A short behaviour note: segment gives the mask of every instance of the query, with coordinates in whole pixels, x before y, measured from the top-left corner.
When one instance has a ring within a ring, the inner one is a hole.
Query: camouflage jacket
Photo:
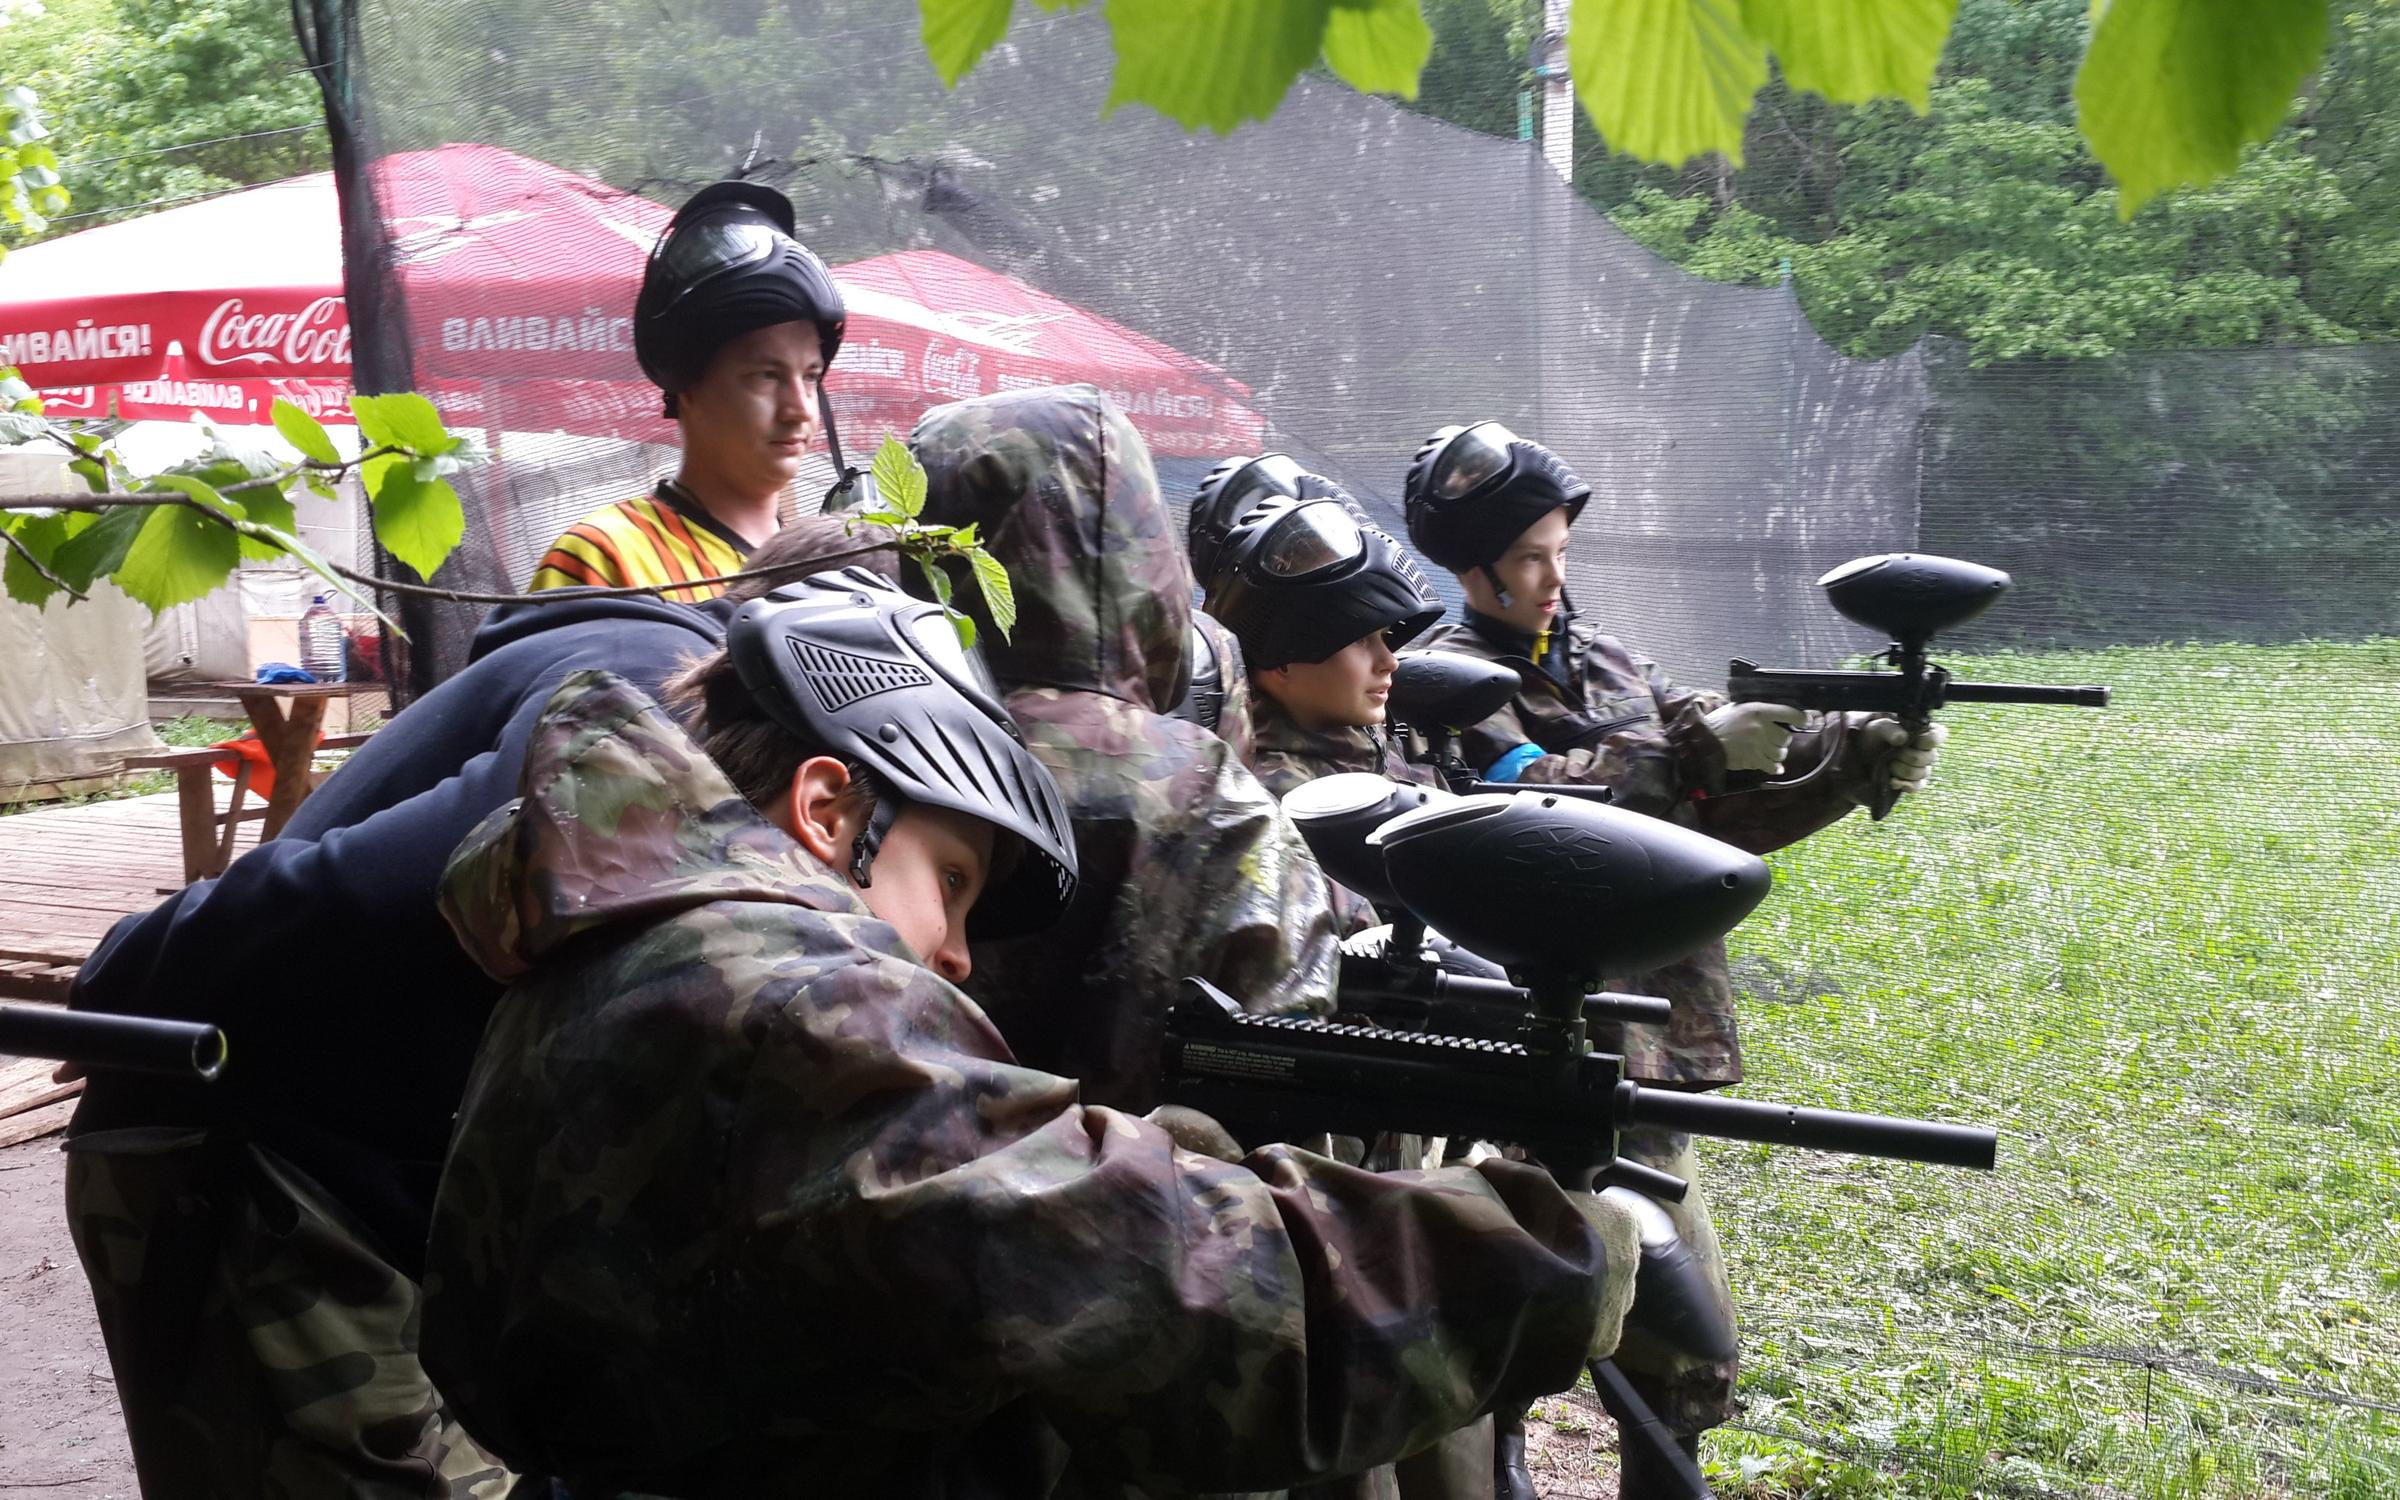
[[[1353,772],[1369,772],[1397,781],[1426,786],[1442,785],[1434,768],[1408,763],[1388,733],[1376,728],[1350,727],[1325,731],[1306,730],[1271,695],[1258,693],[1252,711],[1256,774],[1279,800],[1304,783],[1325,776]]]
[[[1855,807],[1866,780],[1865,759],[1833,766],[1801,788],[1729,789],[1722,749],[1703,717],[1727,701],[1718,693],[1677,687],[1656,664],[1572,617],[1550,636],[1538,663],[1533,639],[1471,611],[1424,644],[1509,665],[1524,685],[1516,701],[1460,737],[1460,754],[1475,770],[1530,784],[1576,783],[1609,786],[1619,805],[1678,822],[1753,852],[1765,853],[1831,824]],[[1659,971],[1611,978],[1613,988],[1665,997],[1674,1003],[1675,1017],[1666,1027],[1626,1024],[1619,1036],[1595,1035],[1595,1046],[1620,1046],[1633,1077],[1703,1087],[1740,1081],[1741,1063],[1731,983],[1723,944],[1717,943]],[[1793,740],[1782,779],[1793,782],[1818,767],[1830,737],[1808,728]]]
[[[1253,699],[1254,768],[1260,780],[1279,800],[1310,780],[1346,772],[1367,772],[1418,785],[1441,785],[1434,769],[1407,763],[1387,734],[1375,729],[1352,727],[1329,731],[1311,731],[1302,727],[1271,695],[1261,692]],[[1346,888],[1334,884],[1332,894],[1337,929],[1344,937],[1378,925],[1382,919],[1368,902]]]
[[[1019,391],[937,407],[923,418],[911,441],[929,476],[926,522],[975,526],[1014,582],[1019,617],[1005,640],[973,601],[985,653],[1032,751],[1054,774],[1075,823],[1082,884],[1061,926],[1037,937],[976,948],[973,992],[1027,1063],[1080,1079],[1086,1101],[1143,1111],[1155,1103],[1161,1034],[1182,977],[1202,976],[1259,1011],[1329,1010],[1337,956],[1326,880],[1288,820],[1226,739],[1163,713],[1188,687],[1192,580],[1143,442],[1119,410],[1092,386]]]
[[[665,714],[618,678],[593,672],[568,679],[534,732],[518,799],[462,843],[446,875],[442,908],[470,955],[509,988],[493,1016],[459,1114],[428,1249],[424,1361],[466,1425],[494,1450],[591,1495],[629,1489],[684,1497],[1046,1495],[1063,1473],[1164,1491],[1268,1489],[1315,1473],[1356,1471],[1423,1445],[1484,1408],[1570,1385],[1623,1274],[1562,1192],[1540,1172],[1496,1163],[1407,1177],[1364,1173],[1279,1146],[1234,1165],[1183,1153],[1146,1121],[1077,1103],[1073,1082],[1016,1065],[983,1012],[929,971],[840,878],[759,816]]]

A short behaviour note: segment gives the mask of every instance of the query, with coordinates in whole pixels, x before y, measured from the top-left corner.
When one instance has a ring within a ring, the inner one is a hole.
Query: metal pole
[[[1542,149],[1544,158],[1562,180],[1572,180],[1574,92],[1567,64],[1568,0],[1545,0],[1544,66],[1541,70],[1543,89],[1543,127]]]

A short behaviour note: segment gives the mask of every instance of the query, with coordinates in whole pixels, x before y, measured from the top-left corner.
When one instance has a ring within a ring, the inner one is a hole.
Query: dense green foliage
[[[29,87],[39,96],[75,199],[73,216],[55,229],[67,233],[104,214],[323,169],[329,164],[320,97],[296,44],[286,0],[50,0],[46,7],[19,7],[0,28],[0,78]]]
[[[2091,358],[2124,350],[2342,341],[2400,335],[2400,191],[2385,174],[2400,135],[2390,102],[2400,91],[2400,3],[2368,0],[2338,13],[2327,61],[2289,121],[2227,178],[2120,215],[2118,193],[2078,131],[2073,88],[2089,25],[2089,0],[1964,0],[1924,116],[1895,101],[1841,109],[1771,78],[1748,122],[1742,166],[1715,157],[1680,171],[1640,164],[1584,131],[1576,169],[1577,188],[1645,245],[1711,279],[1770,285],[1788,272],[1813,323],[1836,346],[1865,356],[1892,352],[1929,333],[1967,340],[1978,362],[2019,357]],[[1515,0],[1430,0],[1438,47],[1417,107],[1467,127],[1511,134],[1535,8]]]

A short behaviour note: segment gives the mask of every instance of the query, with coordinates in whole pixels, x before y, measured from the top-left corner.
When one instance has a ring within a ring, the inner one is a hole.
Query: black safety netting
[[[1819,340],[1787,290],[1710,284],[1651,257],[1555,178],[1531,144],[1480,136],[1305,78],[1271,121],[1216,138],[1130,108],[1102,118],[1111,55],[1102,15],[1026,13],[957,91],[933,79],[908,5],[360,0],[352,127],[369,161],[461,145],[499,149],[458,168],[456,216],[394,215],[352,257],[403,302],[394,328],[360,331],[361,357],[432,391],[497,460],[462,477],[470,530],[440,583],[506,592],[566,524],[672,470],[672,434],[640,391],[625,327],[640,257],[525,266],[546,305],[495,290],[485,310],[407,304],[411,270],[495,216],[595,210],[631,239],[698,186],[740,168],[789,192],[808,241],[853,285],[851,337],[829,380],[852,459],[942,399],[1050,380],[1091,379],[1133,411],[1178,506],[1216,457],[1282,448],[1341,480],[1397,530],[1406,460],[1436,425],[1494,417],[1553,446],[1595,487],[1570,566],[1577,605],[1692,684],[1720,683],[1728,657],[1828,668],[1882,644],[1829,611],[1811,581],[1849,556],[1914,547],[2008,567],[2016,590],[1936,653],[1966,677],[2112,685],[2109,710],[1960,708],[1935,791],[1878,824],[1859,816],[1776,857],[1780,891],[1734,938],[1751,1096],[1991,1123],[2005,1135],[1996,1175],[1724,1145],[1705,1157],[1746,1328],[1745,1417],[1708,1449],[1727,1488],[1802,1483],[1797,1452],[1841,1457],[1907,1493],[2400,1494],[2400,943],[2400,527],[2390,504],[2400,472],[2400,352],[2388,346],[2230,351],[1981,366],[1938,340],[1880,362],[1846,358]],[[477,609],[412,607],[416,685],[455,668]],[[1044,341],[1097,324],[1138,352],[1079,360]],[[584,182],[526,191],[520,157]],[[795,507],[814,510],[823,472],[796,486]]]

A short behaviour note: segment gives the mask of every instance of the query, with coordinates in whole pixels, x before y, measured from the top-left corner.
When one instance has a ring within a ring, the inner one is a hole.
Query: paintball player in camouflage
[[[928,476],[925,522],[973,526],[1015,582],[1018,619],[1004,638],[977,600],[967,605],[1013,717],[1067,799],[1085,876],[1076,902],[1055,933],[977,949],[975,994],[1026,1063],[1079,1079],[1086,1101],[1143,1111],[1153,1104],[1165,1016],[1184,977],[1203,977],[1261,1012],[1329,1009],[1337,957],[1326,881],[1290,822],[1226,740],[1166,712],[1183,700],[1189,680],[1192,580],[1144,443],[1122,412],[1095,387],[1074,385],[1002,393],[936,407],[919,422],[910,443]]]
[[[948,982],[970,972],[965,939],[1038,932],[1070,906],[1077,867],[1063,804],[941,612],[857,572],[816,577],[743,607],[719,652],[676,687],[697,705],[688,731],[618,677],[590,672],[563,684],[536,729],[518,798],[462,843],[445,877],[444,911],[478,963],[508,981],[463,1102],[428,1247],[426,1361],[472,1430],[517,1466],[558,1475],[579,1496],[979,1496],[1258,1490],[1389,1462],[1501,1401],[1562,1388],[1617,1336],[1638,1248],[1622,1208],[1509,1162],[1406,1176],[1368,1174],[1279,1146],[1234,1163],[1182,1151],[1153,1123],[1077,1102],[1075,1082],[1017,1065],[988,1018]]]
[[[1427,644],[1509,665],[1523,684],[1516,701],[1459,740],[1465,762],[1490,781],[1607,785],[1619,805],[1684,824],[1758,854],[1780,848],[1850,813],[1875,775],[1888,775],[1898,791],[1925,787],[1940,740],[1939,728],[1912,742],[1893,718],[1863,719],[1843,736],[1801,726],[1806,714],[1777,704],[1727,704],[1720,695],[1676,686],[1655,664],[1575,617],[1565,591],[1568,530],[1592,493],[1555,454],[1493,422],[1440,429],[1419,449],[1407,473],[1404,494],[1410,538],[1425,557],[1457,575],[1467,601],[1463,617]],[[1593,1046],[1624,1053],[1628,1077],[1698,1091],[1739,1082],[1742,1071],[1724,945],[1717,943],[1661,971],[1610,978],[1608,988],[1669,998],[1675,1013],[1668,1026],[1623,1024],[1621,1038],[1595,1033]],[[1630,1330],[1616,1361],[1693,1453],[1698,1433],[1729,1418],[1738,1360],[1705,1358]],[[1675,1228],[1708,1269],[1729,1325],[1732,1305],[1705,1197],[1696,1187],[1683,1204],[1666,1206]],[[1622,1154],[1692,1180],[1695,1164],[1685,1135],[1636,1127],[1620,1140]],[[1624,1494],[1638,1497],[1653,1480],[1628,1453]],[[1738,772],[1785,779],[1744,789],[1727,780]]]
[[[1398,543],[1372,524],[1334,482],[1315,475],[1283,476],[1291,459],[1271,454],[1258,459],[1232,459],[1211,472],[1191,510],[1190,549],[1206,589],[1204,610],[1236,636],[1258,695],[1253,711],[1254,765],[1260,780],[1279,798],[1317,776],[1363,771],[1424,785],[1439,785],[1433,770],[1409,764],[1381,731],[1397,651],[1439,621],[1440,606]]]
[[[1231,631],[1252,668],[1256,774],[1279,799],[1318,777],[1359,771],[1417,785],[1442,785],[1434,769],[1407,761],[1383,730],[1396,651],[1439,621],[1440,606],[1399,543],[1374,526],[1333,480],[1304,472],[1285,454],[1227,460],[1205,479],[1189,515],[1189,550],[1204,579],[1206,613]],[[1310,1488],[1306,1499],[1489,1500],[1493,1492],[1493,1431],[1488,1417],[1450,1434],[1386,1472]],[[1368,1166],[1413,1165],[1425,1155],[1422,1137],[1398,1134],[1375,1141],[1364,1157]],[[1372,938],[1381,918],[1364,900],[1337,886],[1334,893],[1340,929]]]
[[[67,1142],[66,1213],[114,1368],[115,1390],[145,1492],[161,1496],[342,1495],[404,1500],[508,1494],[516,1481],[458,1430],[417,1359],[419,1277],[436,1182],[468,1071],[500,987],[460,951],[436,905],[442,871],[463,836],[514,795],[533,727],[561,682],[578,671],[605,667],[651,693],[720,643],[737,601],[770,585],[755,581],[694,606],[650,598],[560,598],[497,607],[475,635],[470,663],[381,729],[314,793],[279,836],[112,931],[78,976],[75,1007],[210,1022],[228,1033],[235,1063],[208,1085],[102,1072],[89,1080]],[[823,570],[825,554],[855,550],[840,522],[808,517],[770,536],[751,560],[793,578]]]

